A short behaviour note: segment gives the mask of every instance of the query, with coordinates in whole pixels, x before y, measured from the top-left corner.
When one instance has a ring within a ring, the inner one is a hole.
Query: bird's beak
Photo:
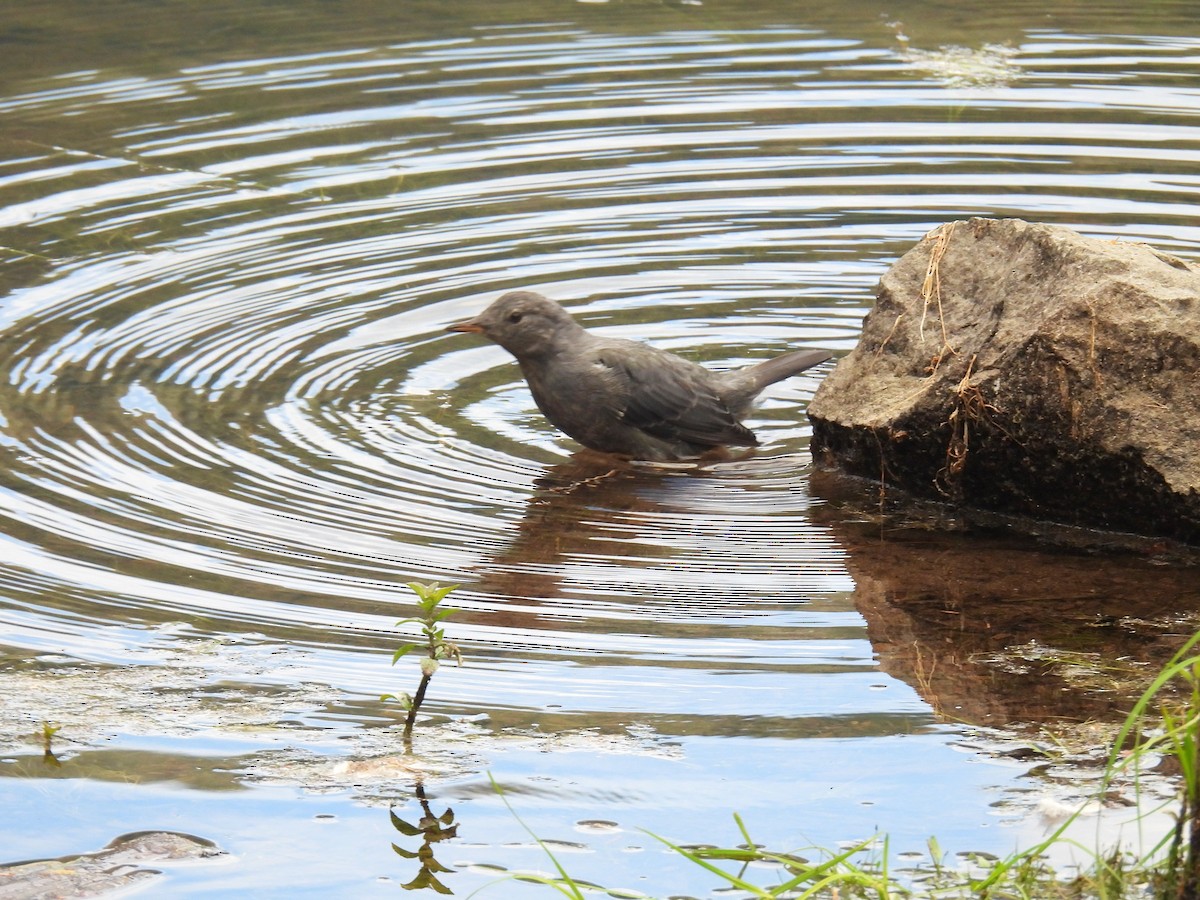
[[[482,325],[475,319],[471,319],[447,326],[446,332],[483,333],[484,329]]]

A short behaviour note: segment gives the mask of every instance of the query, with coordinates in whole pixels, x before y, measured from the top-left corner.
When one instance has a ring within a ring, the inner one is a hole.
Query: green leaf
[[[397,648],[393,655],[391,664],[394,665],[404,656],[413,650],[420,649],[420,645],[413,643],[408,643]]]
[[[422,604],[428,604],[430,608],[434,607],[442,601],[445,597],[458,588],[458,584],[443,586],[436,582],[432,582],[427,584],[413,581],[406,585],[418,598]]]
[[[431,888],[439,893],[448,895],[454,892],[439,881],[426,869],[422,869],[412,881],[401,885],[404,890],[422,890],[426,888]]]
[[[398,817],[393,810],[389,810],[389,815],[391,820],[392,826],[406,836],[415,836],[423,833],[419,827],[413,825]]]

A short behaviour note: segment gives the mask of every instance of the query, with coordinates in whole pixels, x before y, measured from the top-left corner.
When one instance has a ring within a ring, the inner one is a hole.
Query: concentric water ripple
[[[226,845],[232,865],[170,872],[161,896],[395,896],[403,836],[372,802],[417,816],[410,759],[397,762],[396,710],[378,695],[412,688],[414,670],[387,666],[416,579],[460,583],[448,629],[468,664],[437,676],[419,756],[434,796],[464,816],[447,880],[464,896],[505,868],[545,868],[481,773],[494,770],[540,837],[570,839],[572,874],[653,894],[708,895],[707,874],[659,852],[640,827],[686,842],[730,839],[733,809],[774,849],[890,834],[892,851],[923,855],[931,833],[947,848],[1004,852],[1040,841],[1023,766],[938,723],[1004,717],[1002,681],[1029,686],[1050,716],[1087,712],[1086,696],[999,667],[973,682],[961,656],[1036,639],[1036,628],[941,605],[883,618],[890,565],[918,555],[933,573],[972,564],[934,541],[882,544],[832,495],[810,487],[806,406],[830,364],[771,388],[749,421],[763,442],[753,453],[704,464],[621,466],[582,452],[543,421],[508,355],[474,336],[443,331],[510,288],[534,288],[562,302],[591,329],[661,345],[711,366],[743,365],[795,347],[852,348],[879,275],[931,227],[964,216],[1020,216],[1200,258],[1200,45],[1190,4],[909,3],[641,2],[170,3],[15,3],[0,21],[0,670],[0,764],[10,828],[0,830],[0,862],[100,848],[119,832],[175,825]],[[1036,574],[1035,601],[1089,621],[1084,641],[1130,616],[1160,615],[1156,597],[1125,605],[1103,560],[1048,561],[1024,547],[996,555]],[[53,720],[65,767],[52,771],[27,734]],[[1128,639],[1165,646],[1176,625],[1167,616]],[[1187,573],[1154,584],[1186,607]],[[954,582],[970,594],[990,573],[970,571]],[[544,896],[509,881],[494,896]]]
[[[650,341],[713,365],[740,365],[794,347],[850,348],[880,272],[926,231],[949,217],[1017,215],[1153,244],[1186,256],[1200,252],[1195,213],[1200,187],[1200,38],[1027,31],[1016,44],[919,49],[900,23],[878,23],[867,37],[778,25],[745,32],[684,29],[625,35],[572,25],[477,28],[458,36],[198,64],[152,75],[89,69],[33,83],[0,99],[10,130],[0,174],[0,234],[17,283],[0,305],[0,427],[5,505],[4,616],[19,643],[88,657],[96,629],[196,620],[215,634],[254,631],[318,650],[310,664],[355,691],[378,687],[355,653],[388,646],[390,622],[410,609],[402,584],[412,578],[462,582],[460,634],[487,672],[538,659],[612,668],[569,703],[665,713],[667,687],[700,697],[679,666],[721,698],[714,674],[732,660],[746,679],[764,678],[763,713],[793,674],[872,670],[871,651],[845,593],[852,587],[833,536],[810,520],[804,410],[823,369],[774,388],[750,421],[764,442],[753,456],[700,467],[634,467],[607,475],[542,420],[505,352],[442,329],[510,288],[532,287],[558,299],[599,332]],[[510,681],[501,701],[484,676],[457,679],[455,704],[544,706],[546,683]],[[848,712],[912,715],[920,706],[864,693],[853,678],[832,682]]]

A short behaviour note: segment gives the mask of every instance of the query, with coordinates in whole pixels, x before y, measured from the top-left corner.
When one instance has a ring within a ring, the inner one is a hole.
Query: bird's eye
[[[523,314],[520,312],[511,312],[507,317],[507,321],[514,324],[518,323],[521,321]]]

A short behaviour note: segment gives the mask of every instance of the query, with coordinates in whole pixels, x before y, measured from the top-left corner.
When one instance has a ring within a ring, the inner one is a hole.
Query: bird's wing
[[[633,352],[608,353],[601,351],[597,357],[626,387],[623,421],[659,439],[684,441],[701,446],[715,446],[729,444],[751,446],[758,443],[754,434],[737,420],[716,392],[712,378],[705,370],[674,355],[640,347]]]

